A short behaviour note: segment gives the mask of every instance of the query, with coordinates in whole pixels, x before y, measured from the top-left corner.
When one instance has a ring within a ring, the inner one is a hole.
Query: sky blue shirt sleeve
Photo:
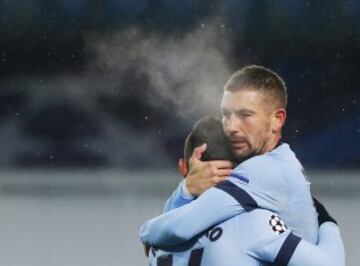
[[[250,256],[259,260],[272,263],[276,261],[275,265],[287,265],[286,261],[290,259],[293,253],[301,239],[293,234],[291,231],[280,218],[276,214],[264,209],[257,209],[247,215],[246,219],[238,219],[236,225],[237,233],[236,231],[237,241],[242,249],[246,251]]]
[[[286,199],[286,181],[281,170],[274,161],[264,156],[257,156],[241,164],[234,169],[229,180],[224,181],[215,187],[208,190],[195,200],[186,205],[168,212],[145,223],[140,230],[140,237],[144,243],[165,248],[169,246],[176,245],[189,240],[204,231],[210,227],[215,225],[245,211],[250,211],[259,206],[277,212],[282,208]],[[175,206],[184,203],[179,196],[179,187],[174,196],[166,205],[165,209],[168,210]]]
[[[184,184],[185,180],[185,179],[181,181],[176,189],[171,195],[166,202],[164,208],[164,212],[167,212],[173,209],[178,208],[187,204],[193,201],[194,199],[194,197],[189,196],[184,193],[182,188]]]
[[[320,226],[319,231],[319,240],[318,245],[314,245],[306,241],[302,240],[299,244],[289,262],[288,266],[329,266],[327,265],[336,266],[345,266],[345,253],[343,244],[338,226],[334,223],[326,222]]]
[[[215,188],[211,188],[189,204],[183,206],[172,210],[150,220],[143,224],[140,230],[140,237],[143,242],[149,245],[164,248],[182,243],[187,241],[214,225],[219,223],[243,212],[244,209],[235,198],[222,190]]]
[[[285,232],[279,233],[275,227],[270,226],[269,219],[265,217],[268,214],[260,212],[260,216],[256,217],[245,227],[249,230],[256,233],[256,237],[240,238],[238,241],[248,241],[244,245],[249,247],[248,253],[254,257],[262,261],[272,262],[276,265],[303,266],[324,266],[328,265],[337,266],[345,266],[345,260],[344,249],[338,226],[333,223],[325,223],[319,227],[319,241],[317,245],[312,244],[295,235],[288,228]]]

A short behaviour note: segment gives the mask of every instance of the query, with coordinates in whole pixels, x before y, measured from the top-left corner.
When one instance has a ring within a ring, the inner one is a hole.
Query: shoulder
[[[267,153],[263,155],[255,156],[247,160],[236,166],[232,172],[231,176],[237,178],[241,177],[245,177],[245,181],[251,179],[262,180],[262,179],[270,181],[271,180],[273,181],[278,179],[282,179],[284,176],[283,171],[281,165],[281,159],[277,156],[273,156],[275,155],[271,153]]]
[[[256,231],[265,231],[263,232],[271,235],[286,232],[287,228],[285,224],[277,214],[273,212],[266,209],[262,209],[258,208],[259,209],[255,209],[251,212],[246,213],[243,217],[238,216],[238,224],[242,224],[246,225],[246,228],[252,229]],[[277,227],[276,225],[282,225]]]
[[[270,152],[263,155],[253,157],[240,164],[231,172],[229,180],[233,183],[249,192],[256,200],[259,206],[273,210],[278,210],[286,202],[288,187],[288,180],[281,166],[282,162],[280,157]]]
[[[290,233],[290,230],[282,219],[275,213],[265,209],[256,209],[251,212],[249,212],[244,215],[237,216],[237,221],[238,234],[236,235],[242,236],[246,236],[241,238],[245,246],[249,248],[260,245],[265,245],[274,240],[285,237]]]

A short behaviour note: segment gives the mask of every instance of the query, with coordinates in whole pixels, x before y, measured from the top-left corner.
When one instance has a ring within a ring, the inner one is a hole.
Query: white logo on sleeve
[[[287,228],[287,227],[283,221],[275,214],[270,215],[269,224],[272,229],[276,234],[280,234],[286,232]]]

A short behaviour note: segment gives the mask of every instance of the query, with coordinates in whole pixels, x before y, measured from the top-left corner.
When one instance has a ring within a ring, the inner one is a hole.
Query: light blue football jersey
[[[341,266],[345,266],[344,251],[338,227],[332,223],[325,223],[320,228],[320,234],[318,246],[313,245],[301,239],[294,234],[277,215],[267,210],[261,209],[256,209],[230,219],[208,230],[200,236],[196,242],[187,250],[174,252],[151,249],[149,260],[151,266],[225,266],[244,265],[248,266],[257,265],[265,265],[265,263],[273,263],[276,265],[290,265],[294,266],[315,265],[320,266],[324,265]]]
[[[297,235],[312,243],[317,243],[318,235],[318,229],[317,214],[313,204],[310,192],[310,184],[305,175],[301,164],[287,143],[283,143],[273,150],[262,155],[252,157],[238,165],[232,172],[230,178],[215,187],[208,190],[195,200],[184,199],[180,185],[167,202],[166,209],[176,208],[150,220],[143,225],[140,230],[140,236],[143,242],[152,246],[165,247],[179,244],[186,241],[203,232],[209,228],[239,214],[258,208],[264,208],[279,214],[292,230]]]

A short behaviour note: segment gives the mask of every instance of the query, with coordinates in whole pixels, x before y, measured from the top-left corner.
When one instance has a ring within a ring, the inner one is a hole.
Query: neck
[[[261,151],[261,154],[263,154],[270,151],[274,149],[278,146],[280,142],[281,136],[282,135],[278,134],[276,135],[267,142],[264,145]]]

